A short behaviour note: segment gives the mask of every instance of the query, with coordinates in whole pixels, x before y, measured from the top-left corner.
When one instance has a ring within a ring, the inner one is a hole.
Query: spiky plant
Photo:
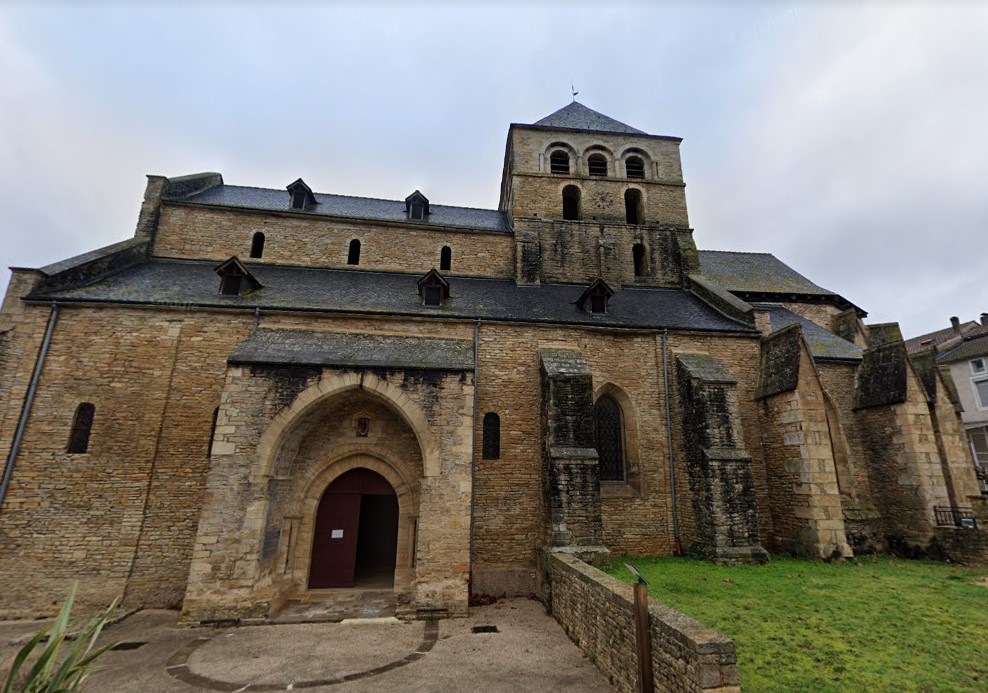
[[[42,628],[18,652],[12,661],[2,688],[2,693],[76,693],[92,670],[95,660],[114,645],[111,643],[95,649],[95,643],[117,605],[116,600],[87,624],[85,628],[72,638],[68,631],[69,619],[76,591],[77,585],[73,584],[65,601],[55,621],[50,628]]]

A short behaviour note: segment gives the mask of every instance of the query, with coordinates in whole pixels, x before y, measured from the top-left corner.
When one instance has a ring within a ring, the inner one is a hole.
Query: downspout
[[[472,569],[474,549],[475,488],[476,448],[476,442],[477,404],[478,396],[477,392],[479,360],[479,336],[481,324],[481,320],[478,316],[475,326],[474,335],[474,354],[473,405],[472,422],[474,439],[472,448],[471,473],[471,484],[469,536],[468,573],[468,596],[472,596],[473,573]]]
[[[2,508],[12,475],[16,460],[30,414],[39,381],[58,316],[58,302],[53,302],[47,326],[25,398],[15,435],[7,459],[3,478],[0,484],[0,510]]]
[[[673,449],[669,382],[667,328],[662,331],[662,358],[663,370],[667,444],[669,463],[671,502],[672,517],[675,551],[676,556],[682,555],[682,550],[678,518],[674,460]]]

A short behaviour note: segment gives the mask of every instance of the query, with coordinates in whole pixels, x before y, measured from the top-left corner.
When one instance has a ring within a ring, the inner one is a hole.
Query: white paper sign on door
[[[331,539],[342,539],[344,535],[344,529],[333,529],[331,532]]]

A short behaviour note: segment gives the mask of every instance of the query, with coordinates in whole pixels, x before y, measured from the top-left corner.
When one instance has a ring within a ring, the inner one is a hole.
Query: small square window
[[[985,361],[982,357],[971,361],[971,368],[974,373],[984,373],[986,370]]]

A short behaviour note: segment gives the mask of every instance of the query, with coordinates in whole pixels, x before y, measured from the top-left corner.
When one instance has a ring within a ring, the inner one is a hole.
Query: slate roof
[[[777,304],[752,304],[756,309],[769,311],[771,326],[773,332],[794,324],[800,325],[805,340],[814,359],[820,360],[843,361],[858,361],[862,359],[863,350],[856,345],[826,330],[813,322],[794,313]]]
[[[450,296],[441,307],[422,306],[416,285],[422,274],[306,268],[244,262],[265,288],[240,296],[219,294],[219,281],[213,270],[214,262],[155,259],[82,286],[34,293],[28,299],[169,305],[178,306],[278,309],[348,313],[521,321],[637,328],[708,331],[755,332],[752,328],[727,318],[690,293],[677,288],[624,288],[610,298],[607,314],[591,315],[574,304],[586,287],[578,284],[546,284],[539,286],[520,286],[510,279],[450,277]]]
[[[965,337],[964,341],[958,345],[937,355],[936,359],[938,363],[948,363],[981,357],[988,356],[988,331],[976,336]]]
[[[716,282],[731,292],[748,293],[771,293],[804,294],[826,296],[837,296],[834,293],[815,284],[769,253],[756,253],[725,251],[700,250],[699,255],[702,275]]]
[[[952,326],[904,340],[908,353],[914,353],[928,349],[948,341],[958,336]],[[969,321],[959,325],[961,335],[967,334],[979,327],[979,323],[975,321]]]
[[[313,195],[317,203],[304,212],[290,209],[290,196],[287,190],[269,189],[221,184],[187,196],[166,198],[172,201],[187,203],[267,211],[289,211],[316,216],[328,216],[383,221],[404,222],[426,226],[440,225],[489,231],[511,231],[506,215],[500,211],[429,204],[430,213],[424,221],[408,220],[405,201],[389,200],[317,193]]]
[[[537,126],[586,130],[604,132],[646,135],[646,133],[593,110],[574,100],[573,102],[534,123]]]
[[[473,341],[457,340],[371,334],[352,334],[261,328],[238,346],[228,359],[228,363],[257,363],[276,364],[399,368],[404,369],[426,369],[455,371],[470,370],[474,367]]]

